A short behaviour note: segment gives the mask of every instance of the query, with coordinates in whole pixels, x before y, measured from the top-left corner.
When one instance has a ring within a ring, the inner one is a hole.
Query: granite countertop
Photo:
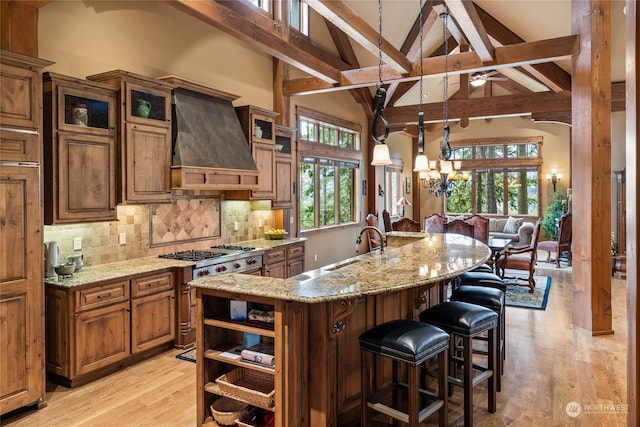
[[[62,278],[45,278],[45,283],[50,284],[68,287],[78,286],[83,285],[147,273],[170,268],[177,268],[194,266],[196,262],[160,258],[156,256],[150,256],[111,263],[85,267],[80,271],[68,277]],[[238,245],[258,248],[267,250],[280,246],[301,242],[306,240],[306,238],[291,238],[279,240],[270,240],[263,238],[259,239],[229,243],[231,245]]]
[[[465,236],[453,234],[426,234],[425,238],[400,247],[386,248],[383,253],[376,251],[358,256],[286,279],[238,274],[228,274],[194,280],[189,283],[193,286],[197,287],[306,303],[316,303],[379,294],[433,283],[451,278],[480,265],[490,258],[491,250],[481,242]]]

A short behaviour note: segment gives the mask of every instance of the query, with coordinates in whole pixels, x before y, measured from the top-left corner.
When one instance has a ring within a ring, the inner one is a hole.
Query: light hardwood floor
[[[570,270],[540,263],[539,273],[553,276],[548,305],[545,311],[507,307],[507,356],[502,392],[498,394],[496,414],[486,412],[486,394],[480,385],[475,390],[475,425],[482,426],[626,426],[626,282],[613,279],[612,294],[614,335],[595,337],[571,325],[572,299]],[[49,383],[47,389],[48,406],[41,410],[31,410],[1,421],[2,426],[144,426],[191,427],[196,425],[195,364],[174,358],[181,351],[173,350],[105,378],[75,389],[69,389]],[[461,393],[458,388],[450,404],[450,426],[462,426]],[[582,413],[571,418],[565,409],[570,402],[576,402]],[[424,425],[433,425],[431,419]]]

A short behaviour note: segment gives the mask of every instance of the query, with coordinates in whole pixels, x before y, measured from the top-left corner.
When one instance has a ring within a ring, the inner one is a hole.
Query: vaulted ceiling
[[[447,88],[449,119],[460,120],[463,127],[470,118],[487,118],[511,115],[529,115],[535,119],[571,123],[571,56],[577,49],[578,37],[571,34],[571,0],[543,1],[523,0],[515,1],[479,0],[475,2],[459,0],[344,0],[305,0],[311,9],[309,38],[288,27],[287,1],[275,1],[273,13],[266,13],[245,0],[167,0],[169,4],[248,43],[291,66],[292,70],[283,86],[284,95],[293,96],[348,90],[371,118],[374,105],[372,94],[381,81],[387,90],[385,116],[396,130],[416,122],[421,98],[426,123],[442,121],[445,70],[449,81]],[[624,28],[623,1],[612,1],[612,111],[624,110]],[[470,85],[470,80],[486,80],[483,86]]]

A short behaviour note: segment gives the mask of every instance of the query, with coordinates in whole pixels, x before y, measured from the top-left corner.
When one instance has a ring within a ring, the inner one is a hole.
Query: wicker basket
[[[240,367],[233,370],[219,377],[215,380],[219,387],[222,394],[229,397],[246,402],[252,405],[267,408],[274,406],[274,397],[275,393],[274,386],[274,378],[271,374]]]
[[[236,419],[245,420],[250,412],[249,404],[227,397],[222,397],[212,402],[210,409],[215,420],[219,425],[228,426],[236,425]]]

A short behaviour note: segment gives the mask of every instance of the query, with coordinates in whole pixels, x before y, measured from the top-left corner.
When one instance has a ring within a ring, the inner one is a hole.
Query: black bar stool
[[[461,274],[455,279],[456,287],[461,286],[478,286],[498,289],[506,293],[507,286],[502,278],[493,273],[477,271],[469,271]],[[504,308],[500,319],[501,323],[500,335],[502,347],[501,348],[501,355],[502,359],[500,364],[501,374],[504,372],[504,362],[506,359],[506,320],[505,318],[506,312]]]
[[[494,273],[479,271],[467,271],[456,277],[455,281],[456,287],[464,285],[478,286],[482,286],[500,289],[505,293],[507,287],[503,279]]]
[[[362,374],[362,427],[371,425],[369,414],[370,408],[407,424],[411,427],[418,427],[419,423],[435,412],[439,411],[439,426],[444,427],[448,425],[448,410],[447,397],[448,393],[447,352],[449,345],[449,334],[437,327],[416,321],[400,319],[384,323],[366,331],[359,337],[361,352]],[[371,381],[371,371],[374,365],[375,356],[389,357],[393,364],[393,381],[377,390],[372,390]],[[438,393],[433,393],[420,388],[420,369],[423,362],[438,356]],[[395,406],[399,406],[396,392],[398,388],[405,388],[407,392],[407,411],[403,412],[397,407],[393,408],[379,400],[384,395],[393,392],[393,401]],[[398,361],[407,364],[408,385],[399,382]],[[431,402],[428,406],[421,408],[421,396],[428,397]]]
[[[494,311],[478,305],[457,301],[449,301],[432,306],[420,313],[420,321],[436,326],[451,334],[449,355],[450,365],[463,364],[463,378],[458,378],[452,375],[449,376],[449,383],[462,387],[464,392],[464,426],[473,427],[473,387],[487,380],[488,384],[488,410],[492,413],[496,413],[496,380],[498,369],[497,359],[498,323],[498,314]],[[488,361],[487,366],[473,365],[472,340],[485,333],[488,333]],[[457,356],[456,341],[457,337],[461,339],[461,357]],[[474,375],[473,369],[480,370],[478,374]],[[454,369],[449,369],[452,374]]]
[[[498,315],[498,327],[500,335],[500,342],[497,347],[497,357],[500,362],[499,365],[500,374],[497,378],[497,391],[501,392],[501,377],[504,372],[504,367],[502,355],[505,344],[505,328],[504,319],[505,293],[498,289],[480,286],[476,286],[462,285],[454,290],[450,298],[451,301],[460,301],[479,305],[495,311]],[[479,350],[479,353],[486,353]]]

